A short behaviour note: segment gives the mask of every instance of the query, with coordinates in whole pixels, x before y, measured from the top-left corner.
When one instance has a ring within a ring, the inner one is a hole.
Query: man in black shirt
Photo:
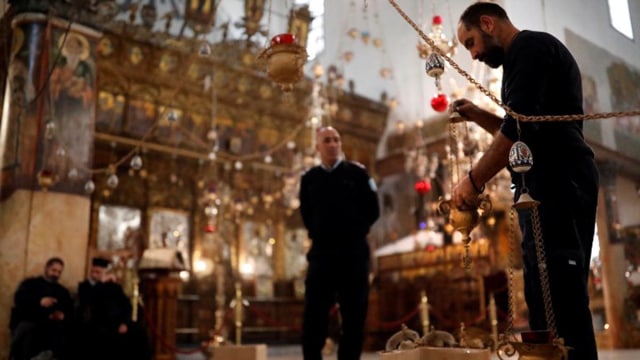
[[[303,324],[303,355],[305,360],[322,360],[321,351],[328,333],[329,312],[334,303],[338,301],[342,322],[342,331],[338,349],[338,360],[360,360],[364,337],[364,328],[367,311],[369,288],[370,251],[367,239],[369,229],[379,216],[379,207],[375,184],[362,165],[342,159],[340,134],[333,127],[322,127],[317,132],[317,147],[322,161],[321,165],[313,167],[302,176],[300,191],[300,209],[303,221],[313,244],[307,255],[308,267],[306,279],[305,306]]]
[[[465,99],[452,102],[452,108],[465,118],[475,122],[494,135],[493,143],[483,156],[457,185],[452,194],[455,204],[461,208],[473,207],[486,182],[508,164],[509,150],[515,141],[521,140],[530,147],[533,157],[533,166],[524,176],[526,185],[521,182],[522,176],[509,168],[518,199],[525,185],[533,199],[540,201],[539,212],[549,277],[552,303],[558,334],[570,348],[569,359],[590,360],[598,358],[590,310],[587,286],[591,251],[594,234],[599,176],[592,151],[584,140],[581,121],[520,122],[519,126],[511,116],[500,118],[482,109]],[[581,79],[580,71],[572,55],[559,40],[547,33],[518,30],[510,21],[505,11],[495,3],[479,2],[468,7],[461,16],[458,26],[458,38],[474,59],[479,60],[494,68],[503,65],[502,101],[514,111],[526,115],[558,115],[583,114]],[[525,296],[529,310],[529,323],[532,330],[548,330],[545,313],[530,209],[519,210],[519,221],[523,236],[522,244],[525,284]]]
[[[73,318],[73,302],[69,291],[58,282],[64,268],[64,263],[62,259],[55,257],[47,260],[43,275],[25,279],[19,286],[15,293],[13,307],[10,320],[11,340],[11,358],[17,360],[30,359],[41,353],[61,359],[67,358],[68,338]]]

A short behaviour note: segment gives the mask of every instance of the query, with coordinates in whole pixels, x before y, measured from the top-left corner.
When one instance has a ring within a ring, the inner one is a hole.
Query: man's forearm
[[[513,142],[502,134],[500,131],[495,134],[494,140],[489,148],[473,168],[473,179],[478,187],[482,186],[492,178],[508,164],[508,156]]]
[[[500,117],[490,112],[483,109],[478,109],[480,110],[469,119],[473,121],[485,130],[495,136],[500,129],[503,119]]]

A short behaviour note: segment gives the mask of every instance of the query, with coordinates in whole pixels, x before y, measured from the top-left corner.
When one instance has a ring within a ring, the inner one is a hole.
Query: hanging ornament
[[[200,45],[198,50],[198,54],[202,57],[208,57],[210,54],[211,56],[211,48],[209,44],[207,42],[203,41]]]
[[[373,47],[380,48],[382,45],[382,40],[379,38],[374,38],[372,42],[372,44],[375,46]]]
[[[391,75],[391,69],[384,67],[385,68],[381,68],[379,72],[381,77],[384,79],[389,78]]]
[[[454,55],[457,45],[457,40],[453,36],[452,40],[448,40],[446,36],[443,32],[443,18],[439,15],[434,15],[432,21],[431,32],[427,35],[443,53],[450,57]],[[428,44],[421,40],[419,40],[417,46],[419,57],[423,59],[427,58],[434,51]]]
[[[205,230],[204,228],[205,233],[212,233],[216,231],[216,228],[214,224],[208,223],[205,226]]]
[[[74,168],[73,168],[67,173],[67,178],[68,176],[69,180],[73,180],[71,181],[78,179],[78,169]]]
[[[137,154],[131,159],[130,163],[130,167],[135,170],[140,170],[142,167],[143,166],[143,162],[141,156],[138,154]]]
[[[217,130],[214,127],[207,132],[207,139],[211,141],[213,141],[217,140],[218,136]]]
[[[344,58],[345,62],[350,63],[353,58],[354,55],[352,51],[346,51],[343,55],[343,60]]]
[[[518,140],[511,146],[509,154],[509,165],[514,172],[521,174],[521,184],[519,197],[513,207],[517,209],[521,209],[537,207],[540,203],[531,196],[525,181],[525,173],[529,171],[533,165],[533,157],[530,148],[522,141]]]
[[[442,88],[440,79],[442,74],[444,73],[445,67],[444,59],[436,53],[432,53],[428,55],[425,65],[425,70],[427,75],[435,78],[435,84],[438,91],[436,95],[431,99],[431,106],[435,111],[442,112],[446,110],[449,103],[447,96],[442,93]]]
[[[305,48],[297,44],[296,38],[293,34],[285,33],[276,36],[272,38],[270,47],[264,50],[258,55],[258,59],[265,59],[267,62],[267,74],[270,79],[279,85],[282,91],[288,92],[292,90],[294,83],[298,82],[303,76],[303,66],[307,58],[307,53]]]
[[[394,110],[398,105],[398,102],[396,98],[394,97],[393,97],[389,100],[388,105],[390,109],[390,110]]]
[[[515,172],[520,173],[524,173],[530,170],[533,165],[533,159],[532,154],[528,146],[524,142],[520,141],[516,141],[512,146],[509,153],[509,165]]]
[[[449,104],[449,102],[448,98],[445,94],[441,93],[437,93],[431,100],[431,105],[432,109],[438,112],[442,112],[446,110]]]
[[[313,67],[313,74],[315,79],[320,79],[324,74],[324,68],[321,64],[317,63],[315,63]]]
[[[55,123],[51,121],[47,121],[46,125],[45,126],[45,136],[46,140],[51,140],[53,139],[55,135],[56,127]]]
[[[437,78],[443,74],[445,69],[445,64],[444,60],[441,56],[436,53],[431,53],[427,58],[425,65],[425,70],[427,75],[432,77]]]
[[[84,189],[85,193],[90,194],[91,194],[94,192],[95,188],[95,184],[90,178],[85,184]]]
[[[76,180],[78,177],[78,170],[75,168],[71,168],[73,169],[70,169],[67,175],[68,179],[74,181],[72,180]]]
[[[218,209],[217,207],[213,205],[208,205],[210,206],[205,207],[205,215],[212,217],[218,214]]]
[[[66,150],[62,147],[58,147],[58,149],[56,151],[56,155],[61,158],[64,158],[66,155]]]
[[[107,179],[107,186],[112,189],[114,189],[118,186],[119,182],[119,180],[116,174],[114,173],[112,173]]]
[[[430,181],[422,179],[415,182],[414,188],[419,195],[423,195],[428,193],[432,188]]]
[[[352,28],[347,31],[348,36],[349,36],[354,39],[358,37],[360,33],[356,28]]]
[[[362,31],[361,36],[361,38],[364,44],[367,45],[368,45],[371,36],[370,33],[367,31]]]
[[[51,170],[47,169],[43,169],[37,173],[37,180],[39,185],[42,189],[43,191],[47,191],[53,184],[54,178],[53,173]]]

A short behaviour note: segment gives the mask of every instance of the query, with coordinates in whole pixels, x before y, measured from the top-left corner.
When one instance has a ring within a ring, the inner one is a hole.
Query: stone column
[[[92,29],[41,13],[22,12],[13,17],[11,55],[0,132],[0,163],[2,170],[0,185],[0,323],[6,326],[0,326],[0,359],[5,359],[8,351],[9,335],[7,327],[15,289],[23,277],[41,274],[46,260],[53,256],[60,256],[65,262],[65,269],[60,281],[74,292],[76,285],[84,276],[86,269],[86,256],[90,217],[90,199],[84,192],[84,185],[91,175],[95,110],[94,101],[96,92],[95,47],[100,34]]]
[[[602,264],[602,282],[606,321],[609,325],[606,335],[611,348],[621,348],[625,346],[627,341],[627,335],[625,330],[624,303],[628,293],[626,279],[624,275],[625,269],[624,243],[620,242],[616,194],[616,181],[618,169],[615,163],[609,163],[599,164],[599,168],[601,183],[598,201],[597,223],[600,248],[600,256]]]

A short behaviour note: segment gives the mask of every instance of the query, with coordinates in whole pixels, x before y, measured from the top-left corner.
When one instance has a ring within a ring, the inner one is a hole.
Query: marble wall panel
[[[0,324],[8,324],[10,311],[15,290],[20,281],[27,276],[42,274],[44,264],[51,256],[60,256],[65,262],[65,268],[60,282],[75,293],[78,282],[85,276],[90,215],[90,201],[87,197],[50,192],[32,192],[24,190],[18,190],[0,205]],[[0,359],[5,359],[8,351],[9,337],[7,326],[0,326]]]

